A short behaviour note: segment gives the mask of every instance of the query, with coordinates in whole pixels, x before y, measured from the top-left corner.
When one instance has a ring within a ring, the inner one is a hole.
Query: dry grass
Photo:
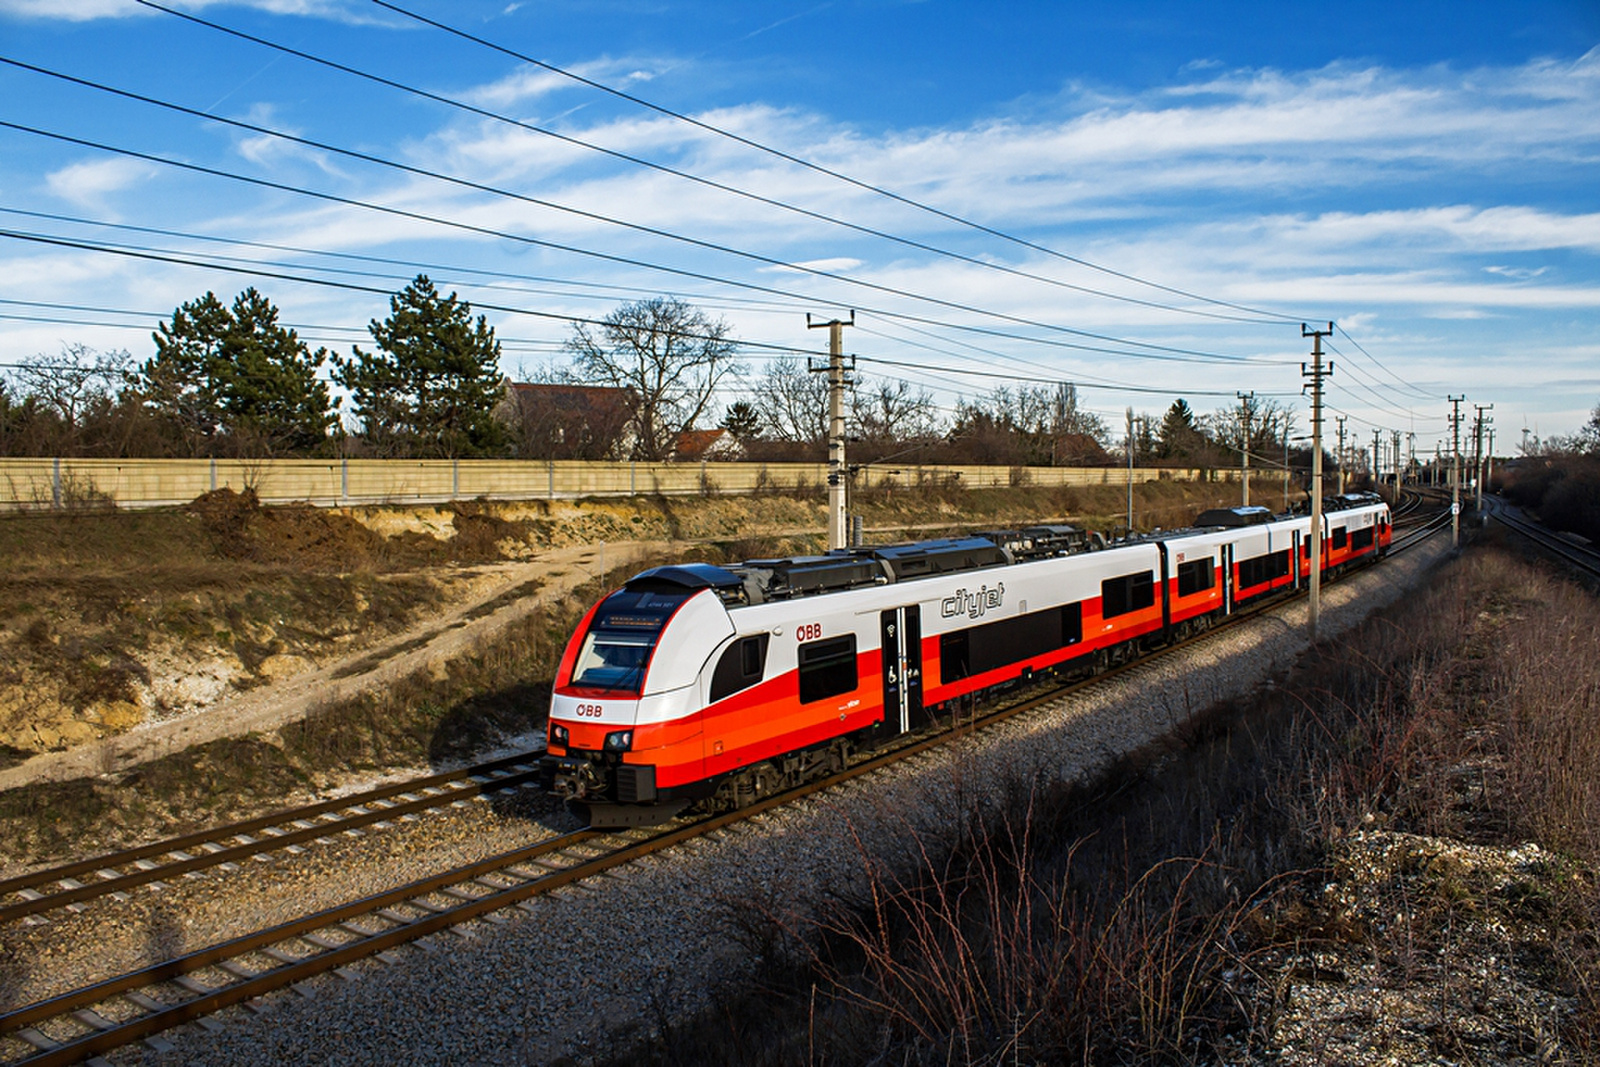
[[[1575,587],[1487,550],[1441,571],[1433,588],[1305,660],[1286,683],[1242,707],[1215,709],[1171,742],[1126,760],[1091,789],[1045,790],[1014,782],[998,819],[969,812],[937,839],[915,838],[916,863],[898,867],[861,851],[866,890],[800,922],[778,901],[729,901],[729,932],[765,963],[757,989],[732,992],[713,1017],[661,1022],[658,1040],[619,1049],[617,1062],[782,1064],[1117,1063],[1271,1062],[1296,1011],[1288,994],[1297,987],[1342,989],[1368,974],[1385,996],[1405,989],[1428,1019],[1416,1047],[1385,1030],[1379,1015],[1354,1025],[1377,1063],[1414,1054],[1483,1061],[1595,1062],[1600,1047],[1600,657],[1594,655],[1600,605]],[[1539,841],[1554,857],[1509,880],[1490,878],[1451,839],[1499,846]],[[1435,835],[1394,851],[1394,869],[1351,871],[1352,857],[1379,832]],[[1345,887],[1366,877],[1378,910],[1352,909]]]
[[[385,689],[321,709],[270,737],[251,736],[206,744],[114,776],[25,787],[0,793],[0,837],[7,860],[27,864],[103,850],[279,808],[358,774],[400,767],[434,766],[465,759],[505,739],[541,729],[547,715],[551,681],[564,644],[587,605],[626,576],[613,571],[576,588],[570,597],[509,627],[491,641],[452,661],[442,676],[422,670]]]

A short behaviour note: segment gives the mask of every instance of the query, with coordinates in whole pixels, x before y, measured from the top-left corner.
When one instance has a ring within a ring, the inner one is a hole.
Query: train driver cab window
[[[1342,549],[1347,546],[1348,538],[1348,534],[1347,527],[1335,527],[1332,533],[1332,547],[1335,549]]]
[[[720,658],[713,672],[710,686],[709,699],[714,703],[762,681],[769,637],[766,633],[738,639],[729,646]]]
[[[571,680],[571,685],[637,695],[641,689],[646,669],[658,640],[669,619],[690,595],[690,591],[679,589],[664,591],[624,588],[606,598],[596,611],[577,658]]]
[[[808,703],[855,691],[858,683],[856,637],[852,634],[801,644],[798,649],[799,698],[802,703]]]

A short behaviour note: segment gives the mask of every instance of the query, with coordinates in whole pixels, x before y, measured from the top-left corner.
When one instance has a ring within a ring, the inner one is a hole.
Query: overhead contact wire
[[[858,233],[989,270],[1093,296],[1176,313],[1258,325],[1282,325],[1286,320],[1279,318],[1246,317],[1175,306],[1080,285],[961,253],[767,196],[512,117],[254,35],[147,0],[135,0],[141,5],[207,28],[362,79],[472,114],[531,132],[605,156]]]
[[[663,115],[823,175],[957,224],[1058,259],[1127,281],[1193,300],[1288,324],[1307,320],[1307,316],[1292,316],[1213,298],[1118,271],[999,230],[851,176],[639,97],[505,46],[383,0],[371,0],[375,5],[452,35]]]
[[[277,130],[246,121],[221,117],[196,109],[45,68],[0,55],[1,63],[134,101],[410,174],[513,200],[734,257],[876,292],[1026,327],[1151,351],[1194,357],[1206,361],[1236,363],[1260,362],[1244,357],[1235,357],[1112,336],[1012,315],[820,269],[563,204]],[[571,249],[567,246],[540,242],[548,247]],[[140,156],[171,163],[161,157]]]
[[[0,119],[0,127],[159,164],[357,208],[614,263],[715,283],[798,301],[817,299],[777,288],[578,247],[381,204],[236,173],[7,121]],[[1054,347],[1166,362],[1224,363],[1231,365],[1260,365],[1285,362],[1234,358],[1165,346],[1149,346],[1172,354],[1109,348],[1052,338],[1028,336],[964,323],[946,322],[904,312],[895,312],[859,305],[857,309],[886,318],[898,318],[936,327]],[[1120,343],[1146,346],[1145,342],[1126,342],[1064,327],[1046,327],[1057,331]],[[933,298],[916,298],[938,303]]]

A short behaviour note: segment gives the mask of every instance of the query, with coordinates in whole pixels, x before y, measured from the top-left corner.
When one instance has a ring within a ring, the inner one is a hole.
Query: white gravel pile
[[[1240,696],[1288,668],[1305,648],[1306,604],[1300,601],[965,741],[820,795],[816,799],[495,916],[400,951],[398,963],[360,963],[358,981],[328,975],[309,984],[310,998],[293,992],[273,996],[266,1016],[232,1009],[215,1018],[216,1031],[189,1026],[163,1034],[162,1052],[136,1046],[108,1056],[116,1064],[537,1064],[622,1050],[628,1033],[649,1032],[662,1018],[679,1018],[704,1007],[717,990],[752,973],[754,964],[734,916],[750,903],[786,915],[822,894],[860,884],[863,855],[891,856],[995,785],[994,768],[1005,765],[1062,779],[1082,779],[1115,755],[1144,744],[1218,701]],[[1323,589],[1322,637],[1333,638],[1422,581],[1448,545],[1428,544]]]

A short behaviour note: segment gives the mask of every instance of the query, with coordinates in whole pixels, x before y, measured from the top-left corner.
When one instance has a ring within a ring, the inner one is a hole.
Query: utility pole
[[[1486,417],[1484,413],[1493,409],[1493,403],[1486,405],[1474,405],[1476,411],[1474,476],[1475,480],[1475,509],[1481,511],[1483,500],[1483,461],[1484,457],[1483,440],[1486,424],[1493,421],[1491,417]]]
[[[1373,429],[1373,444],[1371,460],[1373,488],[1381,483],[1381,447],[1380,440],[1381,430]]]
[[[1392,458],[1395,475],[1395,501],[1398,502],[1398,497],[1403,481],[1400,444],[1401,431],[1392,431]]]
[[[1338,490],[1341,495],[1346,491],[1345,438],[1346,434],[1345,425],[1347,420],[1347,416],[1337,416],[1336,420],[1338,428],[1338,439],[1339,443],[1337,454],[1338,476]]]
[[[1431,481],[1432,486],[1437,487],[1442,463],[1442,457],[1441,444],[1436,441],[1435,452],[1435,462],[1433,466]]]
[[[1243,436],[1241,448],[1242,506],[1250,506],[1249,472],[1249,452],[1251,441],[1251,427],[1252,405],[1255,395],[1252,391],[1248,393],[1236,392],[1236,396],[1241,402],[1241,413],[1243,421]]]
[[[1289,448],[1288,421],[1286,417],[1283,423],[1283,465],[1282,469],[1283,481],[1283,511],[1286,515],[1290,511],[1289,496],[1289,484],[1290,480],[1289,469]]]
[[[1312,391],[1312,511],[1310,529],[1310,570],[1309,623],[1310,639],[1315,644],[1319,620],[1322,547],[1322,391],[1324,378],[1333,375],[1333,364],[1331,360],[1324,371],[1322,360],[1322,338],[1333,333],[1333,324],[1330,320],[1326,330],[1310,330],[1302,323],[1302,337],[1311,337],[1313,341],[1313,362],[1310,372],[1302,362],[1302,376],[1310,379]]]
[[[1483,455],[1483,479],[1486,483],[1493,476],[1494,468],[1494,427],[1490,425],[1490,450]],[[1477,502],[1482,506],[1482,497]]]
[[[848,370],[845,365],[842,341],[842,328],[856,324],[853,309],[848,320],[833,319],[826,322],[813,322],[807,313],[807,328],[827,327],[830,332],[829,362],[826,368],[808,367],[813,372],[825,371],[828,375],[829,409],[828,466],[827,476],[829,491],[828,546],[831,551],[848,547],[846,508],[846,492],[848,473],[845,461],[845,435],[843,409],[844,390],[850,383],[847,378]]]
[[[1133,506],[1133,485],[1134,451],[1135,444],[1134,435],[1134,419],[1133,410],[1130,405],[1126,410],[1127,444],[1127,535],[1132,536],[1134,515]]]
[[[1450,419],[1453,435],[1451,480],[1452,498],[1452,549],[1460,549],[1460,423],[1461,419],[1460,406],[1467,396],[1463,395],[1459,397],[1446,397],[1454,407]]]

